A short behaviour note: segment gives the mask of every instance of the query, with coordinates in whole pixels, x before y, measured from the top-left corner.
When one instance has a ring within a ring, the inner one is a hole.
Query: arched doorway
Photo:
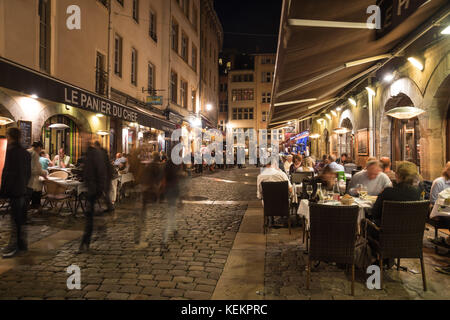
[[[401,119],[391,118],[391,153],[392,161],[395,170],[397,161],[409,161],[414,163],[420,168],[420,138],[419,119],[416,117],[409,119]],[[385,107],[386,112],[394,108],[404,106],[414,106],[412,101],[406,94],[400,93],[388,100]]]
[[[75,163],[80,157],[82,153],[82,146],[81,133],[79,128],[75,121],[64,115],[56,115],[49,118],[44,124],[42,131],[41,141],[43,142],[44,148],[48,153],[52,160],[57,154],[59,149],[63,148],[65,152],[71,159],[71,163]],[[64,128],[49,128],[53,124],[60,124],[68,126]]]
[[[348,118],[346,118],[342,120],[340,127],[348,130],[347,133],[341,134],[339,134],[338,156],[343,154],[343,152],[347,154],[349,158],[354,159],[354,143],[353,138],[354,140],[353,131],[353,126],[351,120]]]

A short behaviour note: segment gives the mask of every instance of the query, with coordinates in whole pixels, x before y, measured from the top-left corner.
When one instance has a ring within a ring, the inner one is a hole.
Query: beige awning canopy
[[[405,20],[393,26],[393,29],[382,36],[376,30],[367,28],[367,19],[371,16],[367,12],[368,7],[375,4],[376,0],[347,0],[343,1],[329,0],[284,0],[281,21],[277,60],[272,97],[273,95],[270,117],[270,126],[273,127],[289,121],[315,114],[348,98],[345,94],[380,68],[385,63],[400,55],[422,30],[429,30],[445,19],[449,13],[449,6],[446,0],[410,0],[410,11],[404,16]]]

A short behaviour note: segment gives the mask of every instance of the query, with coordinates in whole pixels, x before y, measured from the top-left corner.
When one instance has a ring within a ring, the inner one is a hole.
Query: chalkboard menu
[[[31,147],[32,141],[32,122],[30,121],[18,121],[18,126],[21,131],[21,138],[22,146],[27,149]]]

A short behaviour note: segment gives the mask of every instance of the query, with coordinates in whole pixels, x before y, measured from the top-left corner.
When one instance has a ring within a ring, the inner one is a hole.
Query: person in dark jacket
[[[25,199],[27,192],[27,186],[31,176],[31,158],[30,153],[25,150],[20,144],[21,132],[18,128],[10,128],[7,132],[7,137],[8,143],[2,177],[0,194],[9,199],[11,210],[11,233],[9,245],[3,250],[3,258],[9,258],[14,256],[20,251],[27,251],[27,243],[25,226],[26,220],[26,210]]]
[[[112,202],[111,195],[111,184],[112,178],[114,174],[114,169],[109,158],[108,153],[101,145],[98,141],[95,141],[94,146],[102,152],[103,160],[104,165],[106,169],[106,177],[105,188],[104,197],[107,207],[108,208],[104,211],[106,212],[110,212],[114,211],[114,206]]]
[[[88,190],[87,195],[88,204],[86,214],[86,222],[85,229],[79,251],[81,252],[88,251],[91,239],[93,228],[93,219],[96,201],[104,194],[107,189],[107,179],[108,175],[103,153],[96,143],[90,143],[85,156],[84,163],[83,177]]]
[[[397,183],[392,187],[387,187],[378,197],[372,209],[372,215],[370,218],[377,226],[381,225],[383,210],[383,201],[417,201],[421,200],[422,189],[417,184],[418,178],[420,177],[418,173],[417,166],[413,163],[405,161],[398,165],[396,173],[396,179]],[[376,241],[380,240],[378,231],[369,224],[367,224],[367,233],[370,238]],[[390,269],[394,264],[394,259],[384,259],[383,263]]]
[[[302,199],[307,199],[310,197],[307,193],[306,188],[308,184],[313,186],[313,191],[311,197],[314,201],[318,201],[317,189],[318,183],[321,183],[323,192],[327,191],[332,191],[334,186],[337,175],[330,167],[326,166],[322,171],[320,175],[311,179],[304,179],[305,183],[302,184]]]

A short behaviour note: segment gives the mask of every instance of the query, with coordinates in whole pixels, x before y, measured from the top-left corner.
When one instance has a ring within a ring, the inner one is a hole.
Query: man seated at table
[[[365,170],[357,173],[352,177],[349,188],[354,190],[352,195],[356,195],[356,187],[360,184],[366,187],[368,192],[368,195],[373,196],[378,196],[384,189],[388,187],[392,187],[392,182],[386,174],[382,172],[381,164],[378,160],[373,160],[368,162]]]
[[[446,189],[450,188],[450,162],[447,163],[442,172],[442,176],[434,180],[431,188],[430,197],[430,201],[433,206],[438,199],[440,193]],[[442,215],[443,216],[437,216],[431,219],[450,225],[450,216],[446,216]],[[444,245],[450,247],[450,235],[446,239],[442,238],[436,239],[434,241]]]
[[[116,159],[114,161],[114,166],[118,167],[119,170],[121,170],[125,169],[127,161],[127,159],[121,154],[123,153],[117,153],[116,155]]]
[[[392,183],[395,183],[396,181],[396,177],[395,172],[391,170],[391,160],[387,157],[382,157],[380,160],[380,161],[382,165],[383,172],[388,176]]]
[[[55,156],[53,162],[55,166],[62,168],[68,168],[69,166],[70,161],[70,157],[66,155],[64,149],[62,148],[60,149],[59,150],[58,155]]]
[[[293,192],[292,191],[292,186],[289,180],[287,175],[281,170],[277,168],[276,169],[276,164],[272,165],[272,163],[268,163],[261,171],[257,178],[257,197],[258,199],[262,199],[262,182],[273,182],[288,181],[289,189],[289,193]]]
[[[41,165],[43,170],[48,171],[48,167],[51,166],[53,166],[53,161],[52,163],[49,156],[44,149],[40,152],[40,156],[39,161]]]
[[[348,160],[348,156],[347,153],[343,153],[340,158],[336,160],[336,163],[339,164],[344,165],[346,164]]]
[[[329,155],[328,158],[328,163],[330,164],[326,165],[331,168],[334,172],[344,172],[345,170],[343,165],[336,163],[336,157],[333,155]]]
[[[316,195],[318,182],[322,184],[322,191],[332,191],[337,177],[337,173],[333,169],[328,166],[326,166],[322,171],[319,176],[313,178],[305,179],[306,183],[303,183],[302,188],[302,199],[308,199],[309,197],[306,190],[306,186],[309,184],[313,186],[313,191],[311,195],[311,199],[317,199]]]

